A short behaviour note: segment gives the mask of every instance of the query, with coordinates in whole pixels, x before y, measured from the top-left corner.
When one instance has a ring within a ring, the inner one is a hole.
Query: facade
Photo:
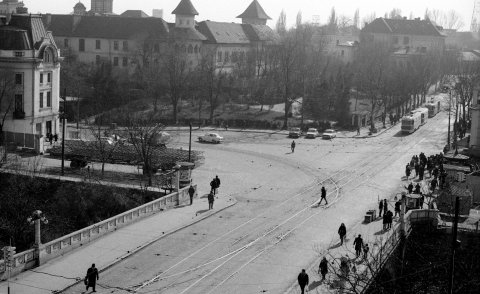
[[[438,51],[443,52],[445,45],[445,35],[441,34],[441,29],[433,24],[430,20],[410,19],[403,18],[395,19],[378,18],[368,24],[361,30],[360,39],[361,43],[366,43],[379,42],[391,46],[394,51],[405,50],[407,55],[409,52],[424,53]]]
[[[24,3],[17,0],[5,0],[1,2],[0,3],[0,15],[12,14],[12,13],[16,12],[17,8],[22,8],[24,7]]]
[[[51,33],[46,31],[43,25],[41,16],[35,15],[23,15],[13,14],[8,25],[5,18],[0,19],[0,68],[11,72],[14,76],[15,85],[11,99],[12,111],[7,113],[4,128],[8,142],[14,142],[19,146],[33,148],[38,152],[43,152],[43,143],[46,133],[59,134],[59,96],[60,74],[60,55]]]
[[[113,12],[113,0],[91,0],[91,10],[90,12],[94,14],[96,13],[99,14],[112,14]]]
[[[319,49],[331,56],[335,56],[339,60],[346,64],[354,61],[358,47],[359,41],[359,31],[357,28],[351,27],[346,28],[343,30],[335,32],[330,32],[326,26],[322,27],[318,27],[312,37],[312,42],[316,49]]]
[[[256,0],[248,8],[242,15],[242,24],[236,23],[205,21],[197,22],[195,18],[199,14],[190,0],[182,0],[172,12],[175,16],[175,23],[167,23],[162,18],[148,17],[139,17],[143,14],[127,14],[134,17],[97,15],[44,15],[43,20],[46,28],[52,31],[57,44],[66,58],[70,56],[75,57],[78,61],[87,63],[100,64],[105,61],[111,62],[116,69],[128,68],[135,65],[137,61],[149,59],[157,60],[160,55],[172,49],[181,54],[185,54],[190,67],[195,67],[204,55],[213,52],[219,67],[231,68],[246,55],[248,51],[262,51],[265,44],[274,40],[276,36],[272,29],[264,24],[269,17],[265,13]]]

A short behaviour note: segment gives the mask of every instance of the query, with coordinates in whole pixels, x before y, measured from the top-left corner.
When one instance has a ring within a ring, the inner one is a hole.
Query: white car
[[[319,134],[317,130],[318,129],[313,128],[309,128],[306,133],[305,138],[315,138],[319,136]]]
[[[214,133],[207,133],[202,136],[199,136],[198,138],[199,142],[203,142],[218,143],[216,144],[223,142],[224,138],[219,135],[220,134]]]
[[[325,139],[331,139],[336,137],[336,131],[332,129],[326,129],[322,135],[322,138]]]

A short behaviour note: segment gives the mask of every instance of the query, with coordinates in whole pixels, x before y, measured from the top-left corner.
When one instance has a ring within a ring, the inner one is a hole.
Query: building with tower
[[[94,14],[112,14],[113,12],[113,0],[91,0],[91,10],[90,12]]]
[[[22,8],[24,7],[24,3],[17,0],[5,0],[1,2],[0,3],[0,15],[12,14],[13,13],[17,11],[17,8]]]
[[[17,146],[32,148],[39,152],[43,152],[44,139],[47,133],[59,134],[59,96],[60,74],[60,55],[51,33],[45,30],[41,16],[24,14],[13,14],[7,24],[7,17],[0,17],[0,70],[12,75],[12,84],[7,99],[3,101],[8,107],[0,107],[0,116],[6,115],[3,128],[8,142],[15,142]]]
[[[242,19],[242,23],[244,24],[265,25],[266,25],[267,21],[271,19],[265,12],[264,10],[258,2],[257,0],[253,0],[253,1],[243,13],[236,17]]]
[[[87,10],[84,4],[80,2],[78,2],[74,7],[73,15],[85,15],[87,12]]]

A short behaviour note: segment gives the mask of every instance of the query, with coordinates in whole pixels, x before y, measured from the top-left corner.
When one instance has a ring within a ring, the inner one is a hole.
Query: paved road
[[[195,172],[199,173],[218,174],[222,180],[221,195],[234,195],[240,203],[208,219],[164,238],[102,273],[97,292],[102,293],[203,293],[281,293],[287,291],[301,268],[308,268],[312,262],[317,262],[319,256],[337,242],[336,230],[342,221],[352,233],[362,220],[366,210],[377,207],[377,198],[392,198],[400,189],[405,164],[411,156],[422,151],[427,154],[438,153],[444,145],[447,117],[442,112],[413,134],[406,136],[399,135],[399,125],[378,137],[369,139],[353,139],[315,140],[298,139],[295,153],[290,153],[290,140],[283,135],[269,134],[253,134],[221,132],[227,139],[223,145],[214,145],[194,143],[193,148],[205,151],[206,163]],[[314,203],[318,200],[321,184],[327,188],[329,204],[318,207]],[[174,142],[178,145],[188,147],[188,137],[183,132]],[[65,293],[82,293],[84,287],[80,285]],[[86,261],[85,269],[91,261]]]

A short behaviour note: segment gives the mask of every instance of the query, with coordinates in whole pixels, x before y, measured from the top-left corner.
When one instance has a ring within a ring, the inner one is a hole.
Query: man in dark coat
[[[295,148],[296,144],[294,140],[293,140],[291,144],[291,152],[294,153]]]
[[[190,184],[190,188],[188,189],[188,193],[190,197],[190,205],[194,204],[193,203],[193,198],[195,193],[195,189],[192,184],[191,186]]]
[[[319,268],[319,272],[322,276],[322,280],[325,280],[325,277],[328,272],[328,262],[326,258],[327,257],[323,257],[323,258],[320,263]]]
[[[383,216],[382,215],[383,207],[383,200],[380,200],[379,203],[379,207],[378,205],[379,209],[379,217]]]
[[[343,242],[345,238],[346,234],[346,228],[344,224],[345,223],[342,223],[339,228],[338,231],[338,233],[340,237],[340,241],[341,241],[340,245],[343,245]]]
[[[328,203],[326,197],[326,190],[324,186],[322,186],[321,191],[321,199],[319,203],[318,204],[319,207],[323,199],[324,201],[325,199],[325,204],[328,205]]]
[[[408,180],[411,172],[410,167],[410,166],[408,163],[405,168],[405,172],[407,180]]]
[[[417,194],[421,194],[421,187],[419,183],[417,183],[415,187],[414,193]]]
[[[411,194],[413,191],[413,183],[412,182],[408,185],[409,186],[405,188],[407,189],[409,194]]]
[[[210,183],[211,188],[211,192],[214,196],[215,194],[216,186],[216,182],[215,177]]]
[[[386,199],[382,200],[384,201],[383,207],[384,211],[384,217],[386,213],[388,209],[387,199],[386,201]]]
[[[437,179],[435,178],[431,181],[430,185],[431,183],[431,188],[432,192],[434,192],[436,188],[437,184]]]
[[[96,282],[99,278],[98,271],[94,264],[92,264],[92,265],[87,271],[86,278],[85,276],[86,285],[86,289],[88,292],[89,287],[92,287],[93,291],[91,292],[96,292],[95,286],[96,288]]]
[[[217,174],[215,178],[214,177],[215,185],[215,194],[219,193],[218,192],[218,190],[217,190],[220,186],[221,181],[220,180]]]
[[[298,282],[301,289],[301,293],[304,294],[304,290],[305,288],[309,283],[309,278],[307,273],[306,275],[305,269],[302,269],[302,271],[298,276]]]
[[[393,218],[393,214],[389,209],[386,214],[387,216],[387,229],[391,229],[392,225]]]
[[[356,256],[358,257],[360,256],[363,245],[363,239],[362,239],[360,234],[356,237],[353,244],[356,252]]]
[[[400,216],[401,206],[401,202],[400,200],[396,202],[395,205],[395,218],[397,215],[398,213],[398,216]]]
[[[214,197],[213,193],[211,191],[208,196],[209,210],[212,209],[213,209]]]

